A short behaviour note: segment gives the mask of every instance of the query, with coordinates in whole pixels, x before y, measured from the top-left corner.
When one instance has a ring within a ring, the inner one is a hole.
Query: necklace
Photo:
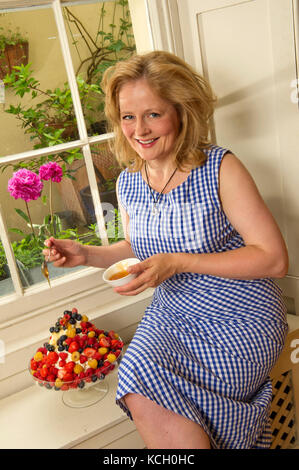
[[[153,215],[157,215],[159,211],[157,205],[164,191],[176,172],[177,171],[177,167],[174,171],[170,177],[160,193],[159,194],[156,200],[155,199],[152,188],[150,185],[148,176],[146,162],[145,165],[145,171],[148,185],[154,202],[152,211]]]

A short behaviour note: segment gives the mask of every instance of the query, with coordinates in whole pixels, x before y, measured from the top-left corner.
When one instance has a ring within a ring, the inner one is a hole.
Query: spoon
[[[42,273],[47,280],[49,285],[49,287],[51,287],[50,280],[49,281],[49,276],[48,265],[46,259],[44,259],[43,263],[42,261],[41,269]],[[48,256],[48,262],[50,258],[50,252]]]

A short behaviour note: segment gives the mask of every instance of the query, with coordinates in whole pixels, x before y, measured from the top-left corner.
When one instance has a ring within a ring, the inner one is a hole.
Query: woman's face
[[[173,150],[179,131],[180,122],[178,114],[174,106],[157,95],[149,85],[145,79],[140,79],[135,81],[131,81],[123,85],[120,90],[119,97],[121,128],[130,145],[144,161],[160,161],[174,158]]]

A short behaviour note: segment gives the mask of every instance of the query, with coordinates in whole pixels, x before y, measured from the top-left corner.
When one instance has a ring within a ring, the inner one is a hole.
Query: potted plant
[[[9,30],[5,31],[3,27],[0,27],[0,79],[3,79],[6,75],[11,73],[14,67],[19,65],[28,63],[29,51],[29,45],[28,40],[23,37],[19,30],[15,31]]]

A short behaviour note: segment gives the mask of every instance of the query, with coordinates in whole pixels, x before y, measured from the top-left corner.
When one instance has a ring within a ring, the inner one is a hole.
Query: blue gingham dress
[[[147,309],[120,364],[116,403],[132,418],[122,398],[128,393],[140,394],[168,409],[200,424],[209,436],[212,447],[230,449],[269,448],[271,441],[269,418],[272,390],[269,372],[276,361],[283,347],[287,331],[286,313],[281,291],[272,279],[240,280],[187,272],[173,276],[156,287],[151,305]],[[137,258],[143,260],[157,253],[175,252],[198,253],[215,253],[236,249],[245,245],[243,239],[230,223],[222,209],[218,194],[218,177],[220,164],[227,150],[217,146],[213,146],[206,150],[207,160],[205,164],[192,170],[186,181],[160,198],[158,215],[153,215],[153,200],[149,188],[139,172],[122,171],[119,180],[119,199],[129,216],[129,231],[132,248]],[[159,194],[154,191],[156,200]]]

